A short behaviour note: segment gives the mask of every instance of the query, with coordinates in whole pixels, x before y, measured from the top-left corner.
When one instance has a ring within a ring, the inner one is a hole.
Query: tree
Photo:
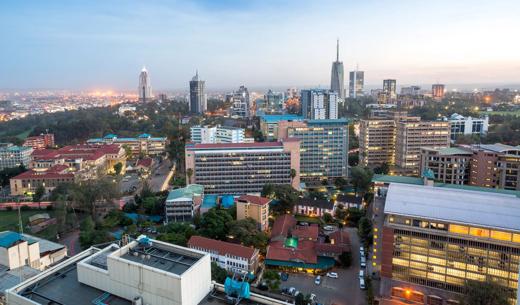
[[[467,280],[464,287],[465,288],[465,292],[462,298],[461,303],[464,305],[506,305],[510,304],[508,300],[508,296],[504,288],[497,283],[489,279],[484,282],[469,280]]]
[[[258,228],[257,224],[255,220],[251,218],[247,218],[243,219],[234,221],[229,224],[229,234],[235,240],[246,246],[251,246],[255,248],[261,249],[263,251],[266,249],[269,237],[265,232],[261,232]]]
[[[221,240],[225,240],[229,230],[229,225],[234,221],[230,215],[226,210],[222,209],[212,208],[201,217],[200,224],[199,233],[203,236],[210,238]]]
[[[188,184],[191,184],[191,177],[192,177],[194,172],[192,168],[188,168],[186,171],[186,173],[188,177]]]
[[[357,166],[351,169],[351,182],[357,192],[362,193],[362,194],[369,190],[373,175],[373,173],[370,169],[366,167]]]
[[[186,223],[180,223],[176,222],[174,223],[170,223],[166,226],[161,228],[161,234],[157,238],[162,241],[168,242],[182,246],[187,246],[187,242],[192,236],[197,234],[196,230],[190,225]]]
[[[126,144],[122,145],[122,146],[125,152],[126,159],[132,159],[133,154],[132,150],[129,145]]]
[[[262,190],[262,196],[273,199],[277,199],[278,203],[279,204],[273,205],[273,212],[276,214],[285,213],[288,211],[292,211],[295,203],[299,196],[299,194],[291,185],[285,184],[278,185],[270,184],[265,184]]]
[[[295,298],[295,305],[307,305],[311,303],[310,296],[311,295],[304,295],[301,291]]]
[[[22,165],[18,166],[20,167],[6,168],[0,170],[0,186],[2,186],[9,185],[10,181],[11,178],[20,174],[25,171],[26,171],[25,167]]]
[[[345,178],[341,177],[337,177],[336,179],[335,177],[334,184],[335,186],[340,189],[346,186],[348,182],[347,181]]]
[[[323,221],[326,223],[330,223],[333,222],[334,219],[332,215],[328,213],[324,213],[322,219],[323,217]]]
[[[293,181],[297,174],[297,171],[295,169],[291,169],[290,172],[291,182]]]
[[[359,222],[358,230],[358,234],[363,241],[365,246],[368,247],[371,243],[373,238],[371,233],[372,231],[372,224],[370,220],[366,217],[362,217]]]
[[[347,268],[351,266],[352,260],[352,256],[351,252],[342,252],[339,257],[339,261],[340,261],[342,267]]]
[[[389,167],[388,163],[384,162],[379,166],[375,168],[374,169],[374,173],[377,174],[383,174],[385,175],[389,173]]]
[[[274,291],[278,290],[280,286],[281,280],[280,276],[277,271],[271,270],[265,270],[264,274],[263,275],[263,279],[267,284],[269,288],[269,290]]]
[[[119,163],[116,163],[113,167],[114,170],[116,175],[120,175],[123,167],[123,164],[121,162],[117,162]]]
[[[223,284],[225,281],[228,275],[227,271],[219,266],[214,262],[212,262],[211,265],[211,278],[218,283]]]
[[[42,199],[46,192],[45,187],[41,184],[40,184],[35,191],[35,192],[33,195],[33,202],[35,202],[40,203]]]

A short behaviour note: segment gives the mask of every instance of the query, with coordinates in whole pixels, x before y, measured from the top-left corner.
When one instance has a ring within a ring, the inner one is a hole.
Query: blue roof
[[[23,236],[20,234],[16,232],[10,231],[3,231],[5,232],[0,232],[0,247],[7,248],[9,248],[15,244],[19,241],[26,241],[30,244],[32,244],[36,242],[37,241]]]
[[[104,139],[110,139],[117,138],[117,135],[113,134],[109,134],[105,136],[104,135]]]
[[[144,133],[138,136],[140,138],[149,138],[152,136],[150,134]]]
[[[213,194],[207,194],[209,195],[205,195],[203,200],[202,207],[203,208],[212,208],[216,206],[218,196]]]
[[[223,208],[229,208],[233,206],[234,206],[234,197],[231,195],[222,195],[221,198],[221,204]]]
[[[285,114],[281,115],[264,115],[260,116],[262,120],[263,120],[268,123],[276,123],[283,120],[283,121],[290,120],[303,120],[304,118],[303,116],[292,114]]]
[[[344,118],[340,118],[342,119],[330,119],[312,120],[307,120],[308,125],[326,125],[341,124],[341,125],[345,124],[345,125],[349,123],[348,119]]]

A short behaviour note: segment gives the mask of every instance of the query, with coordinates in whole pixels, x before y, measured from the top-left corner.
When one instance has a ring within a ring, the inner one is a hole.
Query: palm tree
[[[296,176],[297,174],[297,171],[294,169],[292,169],[290,170],[291,184],[293,180]]]
[[[188,184],[191,184],[191,178],[193,174],[193,170],[192,168],[188,168],[186,172],[186,173],[188,177]]]

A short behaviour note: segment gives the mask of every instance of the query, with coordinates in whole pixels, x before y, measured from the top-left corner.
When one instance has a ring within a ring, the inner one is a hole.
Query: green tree
[[[223,209],[212,208],[201,217],[200,224],[199,233],[203,236],[210,238],[221,240],[226,240],[229,230],[229,224],[233,222],[233,219],[227,211]]]
[[[358,230],[358,234],[364,243],[365,247],[368,247],[371,243],[373,238],[372,237],[372,224],[370,220],[366,217],[362,217],[359,222]]]
[[[384,175],[388,174],[390,169],[388,163],[384,162],[379,166],[375,168],[374,169],[374,173],[377,174],[384,174]]]
[[[373,175],[373,173],[370,169],[366,167],[357,166],[351,169],[351,182],[357,192],[363,194],[369,190],[371,183]]]
[[[332,223],[334,220],[333,216],[329,213],[324,213],[322,218],[325,223]]]
[[[186,173],[188,177],[188,184],[191,184],[191,177],[192,177],[194,172],[192,168],[188,168],[186,171]]]
[[[510,304],[508,300],[508,296],[503,287],[497,283],[489,279],[484,282],[477,281],[467,280],[464,287],[465,291],[464,295],[462,298],[461,303],[464,305],[506,305]]]
[[[292,211],[295,203],[299,196],[299,194],[291,185],[285,184],[278,185],[270,184],[265,184],[262,190],[262,196],[265,197],[278,200],[278,204],[274,205],[272,209],[275,214],[285,213],[288,211]]]
[[[41,184],[40,184],[35,191],[35,192],[33,195],[33,202],[35,202],[40,203],[42,199],[46,192],[45,187]]]
[[[266,269],[263,275],[263,279],[267,284],[269,288],[269,290],[274,291],[275,291],[279,290],[281,281],[280,275],[276,271],[268,269],[267,271]]]
[[[120,175],[122,171],[123,165],[121,162],[117,162],[119,163],[116,163],[113,167],[114,170],[116,175]]]
[[[340,189],[346,186],[348,183],[346,179],[342,177],[338,177],[334,179],[334,185],[338,188]]]
[[[219,266],[214,262],[212,262],[211,265],[211,278],[218,283],[223,284],[225,281],[228,275],[227,271]]]
[[[291,169],[290,172],[291,182],[293,181],[297,174],[297,171],[295,169]]]
[[[255,220],[251,218],[247,218],[243,219],[234,221],[229,224],[229,230],[228,234],[233,237],[233,239],[238,241],[242,244],[246,246],[251,246],[255,248],[261,249],[263,252],[266,249],[269,237],[266,233],[259,230],[257,224]]]
[[[125,155],[126,159],[132,159],[133,155],[132,149],[131,149],[129,145],[125,144],[122,146],[125,152]]]
[[[347,268],[351,266],[352,260],[352,256],[351,252],[342,252],[339,256],[339,260],[341,264],[342,267]]]

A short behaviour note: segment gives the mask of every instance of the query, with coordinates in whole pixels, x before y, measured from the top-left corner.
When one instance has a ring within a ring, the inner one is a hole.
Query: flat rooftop
[[[502,229],[512,231],[520,231],[520,199],[514,195],[459,189],[395,183],[391,183],[387,193],[384,214],[393,214],[464,224],[469,224],[484,227]]]
[[[77,267],[75,263],[60,270],[17,293],[36,302],[42,304],[82,305],[89,305],[96,304],[96,300],[100,300],[103,304],[120,305],[131,305],[132,302],[107,293],[103,291],[80,283],[78,280]]]
[[[200,259],[200,257],[189,255],[181,251],[178,251],[174,248],[166,248],[152,242],[152,245],[147,246],[140,244],[133,248],[127,253],[121,256],[121,258],[165,271],[179,275],[181,275]]]

